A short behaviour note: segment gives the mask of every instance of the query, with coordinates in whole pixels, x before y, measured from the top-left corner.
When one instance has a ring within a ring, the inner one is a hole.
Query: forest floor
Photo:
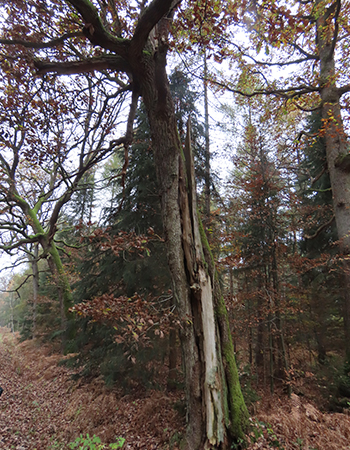
[[[177,411],[176,405],[181,403],[183,394],[179,392],[173,394],[160,391],[141,391],[126,395],[118,390],[106,388],[100,378],[90,381],[72,381],[72,370],[58,364],[62,359],[62,355],[53,353],[51,347],[39,345],[34,341],[19,342],[17,336],[12,334],[6,329],[0,327],[0,385],[5,389],[0,399],[0,450],[61,450],[70,448],[67,443],[74,441],[80,434],[100,437],[102,442],[109,443],[115,442],[118,436],[125,438],[124,449],[170,449],[177,450],[176,436],[183,431],[183,420]],[[319,411],[310,399],[292,394],[291,398],[284,396],[272,396],[260,393],[262,400],[254,404],[252,441],[249,450],[276,448],[287,450],[350,450],[350,416],[339,413],[326,413]]]

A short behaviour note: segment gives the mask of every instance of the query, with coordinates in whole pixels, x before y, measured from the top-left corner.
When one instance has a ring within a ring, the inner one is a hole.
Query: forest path
[[[47,449],[53,442],[58,429],[64,428],[68,424],[63,419],[63,413],[67,406],[67,389],[69,385],[69,370],[56,366],[58,355],[48,356],[44,349],[35,349],[34,345],[29,346],[24,343],[19,344],[16,336],[10,333],[7,329],[0,328],[0,383],[4,391],[0,399],[0,448],[4,450],[12,449],[21,450]],[[51,372],[54,365],[56,369],[55,373]]]
[[[155,391],[136,397],[131,395],[127,396],[105,388],[102,381],[98,379],[88,383],[72,381],[72,370],[57,364],[63,357],[59,354],[51,354],[50,346],[40,346],[34,341],[18,342],[18,336],[11,334],[6,328],[0,328],[0,385],[4,390],[0,400],[0,450],[61,450],[68,449],[68,443],[74,441],[80,434],[100,437],[103,443],[113,443],[119,435],[127,439],[123,449],[167,449],[169,440],[177,427],[181,427],[177,414],[172,406],[173,400],[163,393]]]

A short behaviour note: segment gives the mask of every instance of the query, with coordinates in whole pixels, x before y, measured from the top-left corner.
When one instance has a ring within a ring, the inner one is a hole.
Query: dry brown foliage
[[[323,413],[317,409],[315,405],[307,398],[292,394],[290,399],[286,396],[272,396],[265,394],[263,400],[258,404],[256,415],[253,420],[265,425],[260,425],[259,429],[262,435],[257,442],[249,446],[249,450],[277,448],[287,450],[350,450],[350,417],[345,414],[335,414]]]

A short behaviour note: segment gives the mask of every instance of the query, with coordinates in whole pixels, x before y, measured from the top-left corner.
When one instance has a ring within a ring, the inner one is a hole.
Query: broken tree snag
[[[195,255],[197,265],[203,263],[203,252],[200,232],[199,229],[199,222],[197,206],[197,197],[195,175],[194,164],[194,160],[192,152],[191,141],[191,121],[189,116],[187,123],[187,132],[185,140],[184,156],[185,157],[187,184],[188,200],[191,218],[192,226],[195,248]]]
[[[187,133],[184,152],[185,161],[186,169],[186,188],[187,206],[184,212],[188,213],[188,217],[183,217],[183,223],[187,228],[186,232],[191,238],[185,240],[184,247],[190,245],[189,249],[185,250],[185,255],[190,254],[191,261],[187,261],[187,267],[191,267],[191,298],[193,318],[196,334],[203,357],[202,363],[202,400],[206,418],[205,424],[206,428],[205,444],[204,448],[216,447],[224,443],[226,434],[224,414],[225,408],[223,381],[223,367],[221,363],[219,338],[214,311],[213,284],[205,263],[196,200],[196,188],[193,157],[191,147],[191,125],[189,120],[187,124]]]
[[[229,442],[245,439],[245,434],[249,426],[249,416],[241,390],[226,307],[219,284],[214,262],[207,238],[199,217],[197,207],[197,198],[193,157],[191,146],[191,124],[189,119],[187,126],[187,132],[184,151],[187,178],[188,200],[191,217],[191,222],[193,233],[193,250],[195,254],[197,271],[197,298],[200,303],[203,344],[202,342],[205,365],[205,380],[203,389],[206,415],[206,429],[208,442],[216,448],[230,448]]]

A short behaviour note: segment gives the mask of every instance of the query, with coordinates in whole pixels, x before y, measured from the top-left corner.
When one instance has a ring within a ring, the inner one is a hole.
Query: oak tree
[[[72,304],[72,296],[67,274],[63,265],[56,236],[62,225],[60,221],[66,204],[80,187],[82,178],[95,166],[110,154],[120,144],[111,131],[111,125],[115,120],[123,103],[123,91],[111,94],[100,88],[101,79],[95,79],[93,86],[90,76],[85,74],[71,82],[70,86],[52,78],[43,80],[33,77],[33,70],[13,53],[2,54],[0,77],[2,88],[0,99],[1,131],[0,136],[0,175],[2,181],[0,191],[1,214],[0,218],[1,240],[0,249],[11,255],[20,250],[26,254],[31,263],[40,259],[46,259],[55,282],[60,303],[62,328],[65,329],[69,308]],[[41,248],[40,254],[36,255],[37,243]],[[113,107],[109,104],[113,99]]]

